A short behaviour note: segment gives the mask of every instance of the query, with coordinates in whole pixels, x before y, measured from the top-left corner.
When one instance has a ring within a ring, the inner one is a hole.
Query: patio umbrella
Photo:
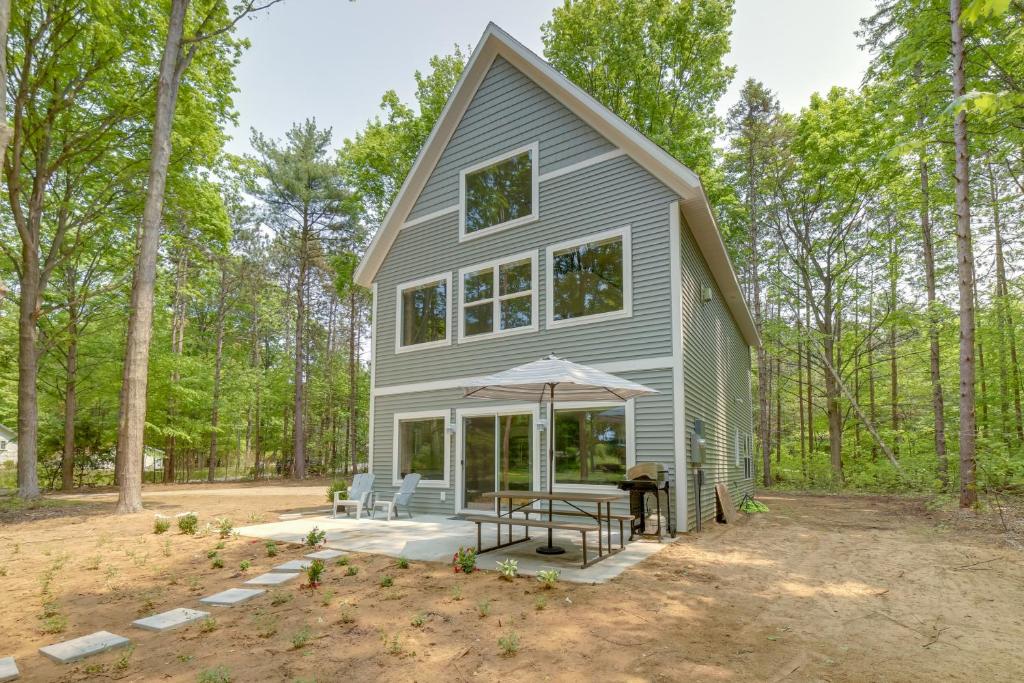
[[[554,465],[554,414],[553,405],[556,399],[563,401],[627,400],[634,397],[657,393],[656,390],[602,371],[559,358],[552,354],[545,358],[494,374],[470,379],[463,384],[465,397],[497,399],[527,399],[549,404],[548,437],[548,493],[553,493]],[[548,544],[536,550],[543,554],[562,554],[565,550],[552,544],[552,530],[548,528]],[[553,517],[553,504],[549,498],[549,522]]]

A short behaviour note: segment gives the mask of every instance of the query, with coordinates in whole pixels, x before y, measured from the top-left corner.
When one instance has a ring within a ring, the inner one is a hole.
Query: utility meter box
[[[689,462],[699,464],[704,462],[706,443],[704,436],[704,426],[702,420],[696,418],[691,434],[689,454]]]

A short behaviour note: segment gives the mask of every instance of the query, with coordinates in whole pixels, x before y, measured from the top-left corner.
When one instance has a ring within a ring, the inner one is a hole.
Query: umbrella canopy
[[[553,384],[557,401],[568,401],[627,400],[633,397],[657,393],[656,390],[602,371],[550,355],[546,358],[519,366],[491,375],[469,379],[463,385],[465,397],[479,398],[530,400],[544,402],[551,401],[551,389]]]

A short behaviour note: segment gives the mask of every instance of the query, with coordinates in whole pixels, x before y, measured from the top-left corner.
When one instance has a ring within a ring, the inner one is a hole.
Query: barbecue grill
[[[630,494],[630,512],[634,519],[630,523],[631,538],[637,535],[644,536],[653,536],[661,540],[663,535],[662,522],[662,494],[664,494],[666,513],[665,517],[668,534],[674,538],[675,532],[672,525],[670,483],[667,478],[667,471],[659,468],[658,463],[642,463],[630,468],[627,472],[627,478],[617,484],[618,488]],[[652,510],[655,512],[656,526],[648,531],[648,515]]]

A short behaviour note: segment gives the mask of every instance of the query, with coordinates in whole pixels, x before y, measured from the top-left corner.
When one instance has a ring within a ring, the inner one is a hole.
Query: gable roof
[[[629,156],[678,195],[682,212],[733,317],[749,345],[756,346],[761,342],[699,178],[695,173],[592,97],[492,22],[486,28],[438,119],[354,274],[355,283],[369,287],[487,72],[497,56],[501,56]]]

